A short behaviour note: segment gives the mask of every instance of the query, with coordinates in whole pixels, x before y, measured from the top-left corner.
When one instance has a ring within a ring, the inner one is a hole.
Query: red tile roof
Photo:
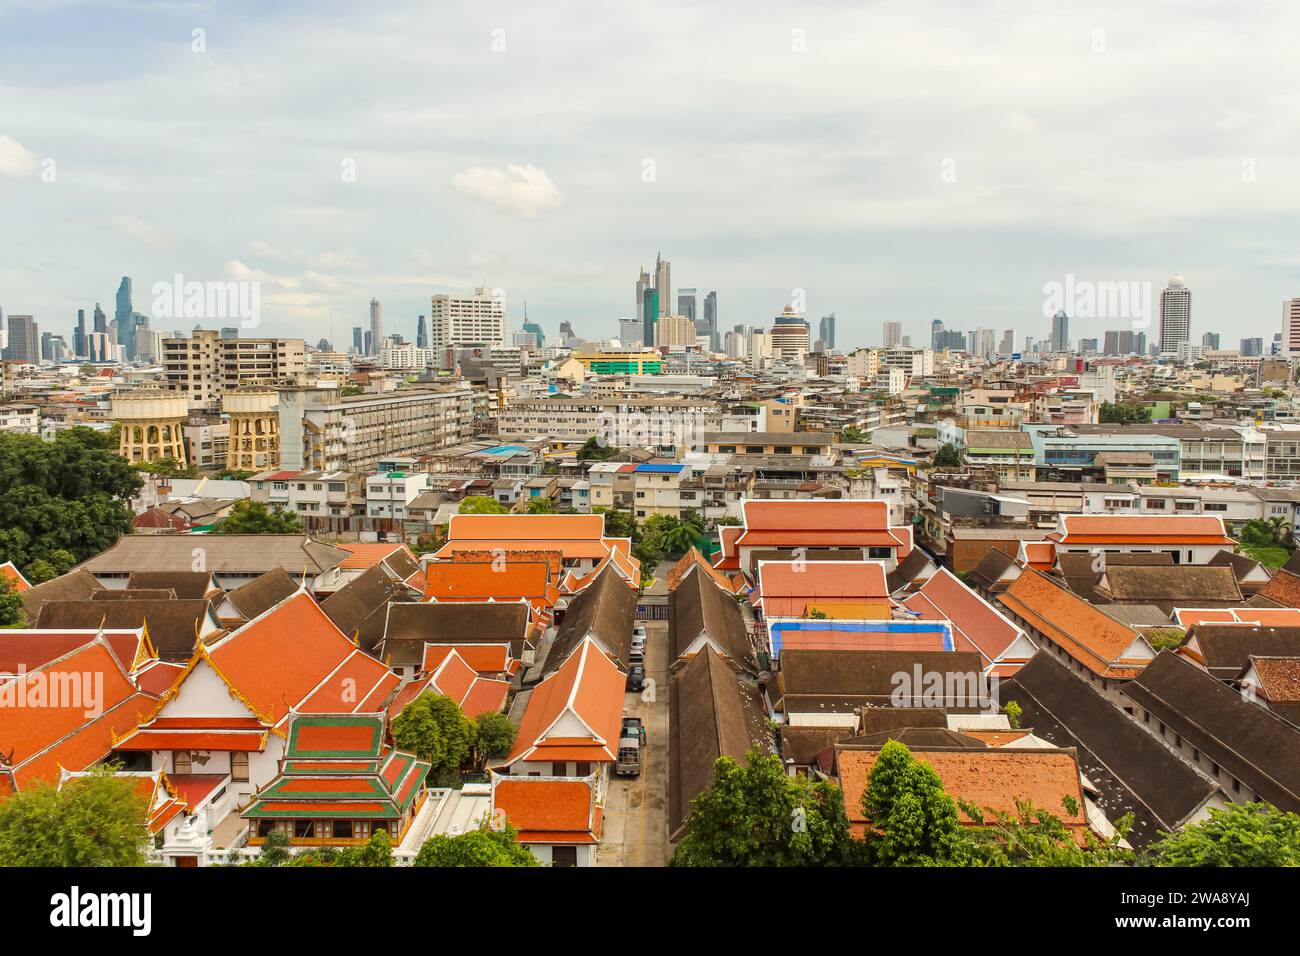
[[[924,620],[948,620],[952,625],[957,650],[977,650],[987,664],[1012,662],[1005,657],[1016,641],[1024,637],[1023,631],[969,588],[946,568],[940,568],[920,590],[904,601],[904,606],[915,612]],[[1014,663],[1023,664],[1032,656],[1034,648],[1029,647],[1024,654],[1014,658]]]
[[[9,581],[14,590],[19,592],[29,590],[31,585],[14,564],[10,560],[0,564],[0,578]]]
[[[498,776],[493,781],[493,815],[503,814],[505,822],[517,831],[520,842],[595,842],[596,812],[594,789],[589,780]]]
[[[856,561],[759,561],[757,588],[751,598],[767,617],[805,617],[812,608],[826,611],[825,604],[874,604],[887,608],[891,606],[883,563]]]

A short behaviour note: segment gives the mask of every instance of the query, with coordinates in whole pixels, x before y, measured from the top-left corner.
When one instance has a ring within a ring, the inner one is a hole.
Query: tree
[[[376,829],[366,844],[356,847],[349,847],[337,852],[332,862],[333,866],[350,867],[392,867],[394,861],[391,837],[386,829]]]
[[[218,480],[247,481],[257,472],[247,470],[233,469],[226,469],[217,473],[215,477]]]
[[[1011,728],[1019,728],[1023,713],[1023,709],[1016,700],[1010,700],[1005,706],[1004,710]]]
[[[1234,804],[1226,809],[1210,809],[1209,819],[1188,826],[1176,833],[1168,834],[1151,849],[1151,861],[1157,866],[1232,866],[1247,867],[1300,865],[1300,815],[1284,811],[1265,803]]]
[[[270,832],[264,840],[261,851],[255,865],[274,867],[284,865],[290,861],[289,838],[285,832],[279,829],[275,829]]]
[[[972,864],[992,866],[1107,866],[1132,862],[1132,851],[1121,845],[1132,825],[1132,815],[1126,815],[1117,822],[1115,832],[1109,840],[1101,841],[1087,827],[1082,830],[1082,844],[1059,817],[1026,801],[1017,801],[1015,814],[1002,811],[988,813],[967,801],[960,801],[961,809],[975,825],[964,833],[972,848]],[[1066,813],[1074,818],[1079,812],[1079,801],[1067,796],[1062,803]]]
[[[266,503],[243,499],[235,503],[226,517],[219,520],[212,529],[212,533],[221,535],[244,534],[286,534],[302,532],[301,522],[297,516],[278,507],[269,508]]]
[[[970,857],[968,844],[963,835],[955,801],[944,791],[941,780],[933,768],[915,758],[907,746],[892,739],[884,745],[872,769],[862,799],[862,808],[870,823],[866,849],[870,860],[876,865],[895,866],[930,866],[963,865]]]
[[[551,498],[539,496],[531,497],[527,500],[526,510],[528,514],[552,514],[556,512],[555,504]]]
[[[586,440],[576,454],[577,460],[608,461],[620,455],[620,450],[616,447],[608,444],[602,439],[596,436],[592,436]]]
[[[0,577],[0,627],[10,627],[21,624],[25,619],[24,606],[21,595],[8,578]]]
[[[470,495],[463,499],[458,510],[462,514],[503,514],[508,513],[507,507],[492,497],[488,496]]]
[[[1152,410],[1150,406],[1131,404],[1126,404],[1103,402],[1099,411],[1099,422],[1105,424],[1110,423],[1125,424],[1149,423],[1152,418]]]
[[[845,426],[841,431],[839,438],[841,443],[848,444],[864,444],[867,440],[865,433],[859,428],[855,426]]]
[[[183,478],[198,478],[198,466],[180,462],[172,456],[158,459],[133,463],[133,467],[139,471],[162,477]]]
[[[961,456],[956,446],[950,443],[943,443],[936,452],[933,459],[933,467],[938,468],[962,468]]]
[[[61,789],[50,783],[39,783],[0,802],[0,866],[49,867],[143,866],[150,833],[146,825],[147,803],[137,790],[137,779],[116,776],[111,767],[101,767],[82,777],[70,778]]]
[[[778,756],[768,756],[757,746],[748,751],[746,767],[725,756],[715,762],[713,784],[692,802],[685,837],[679,842],[671,860],[672,866],[816,866],[839,865],[849,862],[853,842],[849,834],[849,824],[840,790],[832,784],[787,776]]]
[[[604,534],[609,537],[616,537],[633,539],[637,537],[637,529],[635,521],[630,512],[620,511],[616,509],[599,509],[595,512],[604,514]]]
[[[399,749],[408,751],[431,764],[430,776],[437,780],[447,780],[456,775],[469,757],[474,740],[474,723],[462,713],[456,702],[442,695],[426,692],[406,706],[392,722],[393,739]]]
[[[475,769],[482,772],[489,758],[506,756],[510,751],[516,737],[516,728],[505,714],[497,712],[488,712],[479,716],[474,722],[473,745],[472,749]]]
[[[539,867],[537,859],[524,847],[517,842],[515,831],[508,826],[498,831],[484,826],[459,836],[436,835],[423,844],[412,865],[418,867]]]
[[[119,456],[112,436],[79,426],[59,432],[52,442],[44,442],[39,436],[0,432],[0,563],[11,560],[31,581],[30,566],[41,559],[58,571],[100,553],[130,531],[133,514],[126,502],[140,491],[141,475]]]

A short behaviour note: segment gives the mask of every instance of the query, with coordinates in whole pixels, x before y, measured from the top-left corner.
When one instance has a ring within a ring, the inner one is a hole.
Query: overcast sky
[[[984,326],[1046,337],[1045,283],[1148,281],[1156,293],[1176,271],[1193,291],[1192,334],[1221,331],[1226,345],[1279,330],[1282,299],[1300,293],[1300,17],[1295,4],[972,2],[455,2],[451,3],[0,1],[0,309],[34,314],[42,330],[69,333],[77,308],[111,307],[120,276],[134,277],[137,310],[150,312],[152,284],[181,273],[187,280],[260,279],[263,334],[329,337],[346,346],[374,296],[384,303],[385,328],[411,338],[433,292],[504,287],[514,330],[527,310],[552,336],[565,318],[588,337],[616,335],[618,318],[632,314],[635,277],[661,251],[673,264],[673,285],[718,291],[720,325],[766,324],[802,289],[810,318],[837,312],[840,348],[880,343],[882,322],[896,318],[919,344],[935,317],[962,331]],[[1127,326],[1123,321],[1075,319],[1072,338]]]

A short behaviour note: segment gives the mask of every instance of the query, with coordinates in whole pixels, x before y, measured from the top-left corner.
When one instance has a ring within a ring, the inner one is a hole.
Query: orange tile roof
[[[0,578],[9,581],[15,591],[20,592],[32,589],[31,585],[14,564],[9,560],[0,565]]]
[[[891,606],[883,563],[868,561],[759,561],[757,587],[752,599],[767,617],[804,617],[812,607],[829,614],[828,606],[846,605],[846,610],[855,616],[863,606],[879,605],[887,608]]]
[[[143,729],[118,742],[112,750],[137,752],[141,751],[188,750],[251,752],[258,752],[265,748],[267,737],[266,731],[222,731],[196,732]]]
[[[1256,594],[1290,608],[1300,608],[1300,576],[1279,568],[1272,577]]]
[[[996,748],[935,751],[913,750],[914,756],[932,767],[939,776],[948,795],[989,810],[1016,813],[1016,800],[1027,800],[1057,816],[1068,827],[1081,830],[1087,827],[1082,789],[1076,755],[1073,750]],[[856,833],[861,834],[868,821],[861,807],[861,798],[880,752],[842,749],[835,754],[847,813]],[[1077,813],[1069,815],[1061,802],[1066,795],[1077,801]],[[959,810],[959,815],[964,823],[972,822]]]
[[[512,560],[476,562],[462,561],[433,561],[426,566],[423,592],[425,597],[440,600],[464,600],[468,601],[540,599],[552,605],[559,594],[550,584],[550,570],[548,562]]]
[[[1233,608],[1175,608],[1174,614],[1177,624],[1186,630],[1199,623],[1237,623],[1267,626],[1300,626],[1300,608],[1266,608],[1245,606]]]
[[[608,551],[610,539],[604,538],[604,518],[600,515],[477,515],[457,514],[452,516],[448,528],[449,541],[436,555],[440,558],[465,550],[488,551],[499,549],[510,551],[560,551],[565,559],[603,558]]]
[[[396,551],[403,551],[412,562],[417,560],[414,554],[405,545],[389,543],[339,543],[335,546],[350,552],[350,556],[342,561],[338,567],[347,570],[366,570],[382,562]]]
[[[284,720],[291,708],[321,690],[322,681],[342,681],[336,672],[358,649],[333,623],[309,594],[300,591],[215,643],[209,650],[210,661],[230,684],[234,686],[259,715],[274,723]]]
[[[431,672],[437,669],[441,662],[454,651],[470,667],[479,674],[504,673],[509,670],[511,658],[509,644],[474,644],[430,643],[425,645],[422,668],[423,672]]]
[[[626,684],[625,674],[587,636],[557,670],[533,688],[522,717],[514,745],[507,762],[512,763],[527,758],[537,747],[545,742],[562,717],[571,717],[590,733],[582,742],[598,745],[603,761],[614,762],[621,721]]]
[[[1148,659],[1123,657],[1136,642],[1143,641],[1138,632],[1114,619],[1039,571],[1027,568],[1007,589],[998,595],[999,602],[1055,643],[1095,674],[1110,678],[1134,678],[1146,665]]]
[[[478,676],[476,671],[461,658],[459,654],[454,651],[442,659],[432,676],[432,686],[442,695],[450,698],[460,705],[469,692]]]
[[[401,679],[379,660],[355,648],[351,655],[318,686],[312,693],[295,708],[298,712],[313,713],[347,713],[359,711],[361,702],[381,693],[386,697],[394,692]]]
[[[696,547],[692,547],[668,572],[666,576],[667,590],[672,593],[692,569],[706,573],[721,587],[733,593],[738,592],[740,588],[735,580],[715,568]]]
[[[1225,534],[1222,518],[1202,515],[1174,515],[1155,517],[1140,515],[1108,515],[1075,514],[1060,516],[1060,531],[1055,533],[1063,544],[1115,543],[1190,544],[1233,546],[1237,542]]]
[[[594,821],[594,793],[590,782],[585,779],[529,778],[495,777],[493,789],[493,809],[504,813],[505,821],[518,831],[542,834],[553,832],[567,833],[590,832]]]

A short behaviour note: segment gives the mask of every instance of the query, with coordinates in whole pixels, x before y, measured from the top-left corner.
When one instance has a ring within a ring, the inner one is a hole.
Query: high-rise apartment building
[[[695,323],[689,318],[683,315],[667,315],[659,318],[655,328],[656,339],[653,344],[657,347],[666,347],[672,349],[678,349],[695,346],[697,336]]]
[[[306,370],[305,340],[299,339],[265,338],[222,339],[217,331],[196,329],[188,338],[163,338],[162,343],[162,361],[169,390],[186,393],[191,409],[218,410],[225,391],[244,385],[259,384],[292,384],[302,381]]]
[[[1211,350],[1219,350],[1220,346],[1220,333],[1205,332],[1202,337],[1202,347]]]
[[[711,291],[706,294],[703,304],[703,320],[705,325],[710,331],[712,338],[712,348],[717,350],[719,346],[720,328],[717,307],[717,291]]]
[[[501,348],[507,344],[506,323],[506,304],[504,292],[480,286],[472,295],[438,294],[433,296],[429,330],[430,348],[440,350],[455,346],[476,345]]]
[[[1283,308],[1281,341],[1281,354],[1290,357],[1300,356],[1300,297],[1295,297],[1283,302]]]
[[[1243,338],[1240,342],[1240,355],[1243,357],[1262,357],[1264,341],[1262,337],[1255,337],[1251,338]]]
[[[685,317],[694,321],[696,318],[696,302],[697,290],[694,288],[683,288],[679,290],[677,301],[677,314]]]
[[[1180,275],[1175,274],[1170,279],[1166,288],[1160,294],[1160,309],[1159,350],[1161,354],[1177,354],[1180,346],[1187,344],[1190,339],[1190,310],[1191,292],[1186,286],[1184,278]]]
[[[883,344],[886,348],[900,345],[902,338],[902,321],[887,320],[883,324]]]
[[[372,347],[372,354],[377,354],[383,347],[384,340],[381,303],[373,297],[370,301],[370,327]]]

